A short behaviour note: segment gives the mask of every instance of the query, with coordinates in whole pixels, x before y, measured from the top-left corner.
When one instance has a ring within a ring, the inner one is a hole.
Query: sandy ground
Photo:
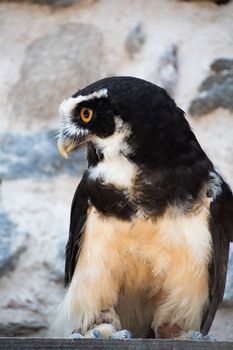
[[[52,9],[46,6],[8,3],[0,3],[0,50],[1,54],[0,75],[1,102],[0,109],[0,130],[25,130],[25,119],[19,119],[10,117],[9,93],[13,84],[19,79],[21,65],[24,59],[25,49],[32,41],[63,23],[91,23],[103,33],[107,75],[133,75],[156,82],[156,69],[159,58],[165,47],[175,43],[178,47],[178,82],[175,92],[176,103],[186,111],[191,100],[196,94],[198,86],[208,73],[210,64],[216,57],[233,57],[233,3],[220,7],[208,2],[185,2],[173,0],[150,0],[146,2],[141,0],[122,0],[116,1],[100,0],[95,2],[87,1],[70,7]],[[3,181],[1,195],[4,209],[11,212],[12,219],[17,222],[20,229],[27,232],[28,248],[20,260],[16,270],[0,280],[0,307],[6,306],[10,300],[31,300],[47,307],[45,314],[55,309],[64,292],[62,284],[52,281],[51,263],[56,265],[56,253],[53,246],[59,235],[65,240],[68,226],[70,202],[78,180],[67,176],[42,180],[31,180]],[[233,187],[233,114],[220,108],[210,115],[196,119],[188,118],[201,144],[223,175]],[[220,340],[233,340],[233,310],[228,308],[219,310],[212,331]],[[124,48],[125,39],[127,34],[137,22],[141,22],[146,38],[143,48],[133,59],[129,58]],[[46,121],[41,121],[39,117],[29,127],[33,130],[57,126],[57,111]],[[39,333],[44,336],[55,334],[47,331]],[[0,321],[3,314],[0,309]]]

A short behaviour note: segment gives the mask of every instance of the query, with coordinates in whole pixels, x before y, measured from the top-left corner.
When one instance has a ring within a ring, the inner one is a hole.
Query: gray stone
[[[138,24],[136,24],[128,34],[125,43],[125,47],[128,53],[131,58],[135,55],[134,54],[140,51],[144,43],[145,39],[145,34],[143,33],[142,26],[139,22]]]
[[[63,6],[67,6],[72,4],[79,1],[77,0],[34,0],[33,2],[44,5],[44,4],[49,5]]]
[[[192,1],[200,1],[198,2],[205,1],[214,2],[215,4],[220,5],[226,4],[230,2],[232,0],[181,0],[183,1],[187,1],[185,2]]]
[[[233,306],[233,245],[231,244],[230,254],[229,259],[228,265],[227,278],[225,291],[224,296],[224,302],[225,304]]]
[[[214,0],[215,3],[219,5],[226,4],[230,2],[232,0]]]
[[[200,92],[209,90],[215,87],[222,85],[231,85],[233,81],[233,69],[229,71],[222,71],[218,74],[216,74],[206,78],[201,84],[198,90],[200,91]]]
[[[202,96],[200,96],[192,101],[189,108],[189,114],[192,116],[197,116],[205,114],[211,111],[212,111],[218,107],[217,104],[217,100],[216,102],[215,96],[207,94],[202,94]]]
[[[80,175],[83,173],[84,167],[85,152],[81,151],[70,155],[71,160],[66,160],[60,156],[57,149],[56,132],[55,130],[48,130],[35,133],[31,132],[10,132],[0,133],[0,177],[4,179],[15,179],[32,177],[53,176],[65,173],[72,175]]]
[[[4,313],[4,318],[2,317],[0,321],[0,337],[19,336],[27,336],[32,335],[41,330],[48,328],[48,324],[43,316],[37,313],[31,311],[19,309],[11,309],[7,308],[3,311]]]
[[[201,94],[197,98],[192,101],[189,108],[189,112],[192,116],[196,116],[205,114],[215,110],[216,109],[220,107],[222,107],[228,109],[233,110],[233,87],[232,82],[228,82],[230,83],[219,84],[215,86],[208,91]]]
[[[211,69],[216,72],[222,71],[225,70],[232,70],[233,68],[233,59],[227,58],[222,58],[215,60],[211,65]]]
[[[49,262],[46,263],[46,266],[50,273],[51,279],[55,282],[62,283],[63,285],[64,281],[65,261],[65,250],[68,237],[67,235],[62,234],[58,234],[56,239],[54,243],[56,246],[57,253],[55,254],[54,259]]]
[[[226,4],[230,2],[232,0],[214,0],[215,3],[219,5]]]
[[[8,323],[1,323],[0,321],[0,335],[1,337],[20,336],[27,336],[32,334],[30,333],[34,333],[43,329],[46,329],[47,327],[45,323],[43,323],[35,321],[29,321],[25,320],[24,322],[18,323],[13,321]]]
[[[22,65],[19,81],[13,86],[9,96],[9,101],[12,105],[12,122],[15,118],[26,121],[26,125],[30,126],[36,119],[46,119],[57,116],[58,107],[63,99],[69,97],[79,89],[96,80],[103,77],[103,54],[102,45],[103,41],[101,33],[93,25],[75,24],[70,23],[62,25],[57,29],[37,39],[28,46],[25,53],[25,59]]]
[[[44,4],[48,5],[65,6],[67,6],[78,2],[81,0],[35,0],[32,2],[36,2],[36,3],[44,5]]]
[[[156,77],[155,81],[158,85],[162,87],[172,96],[174,96],[174,94],[178,79],[178,59],[177,55],[178,53],[178,47],[174,44],[170,44],[172,45],[167,46],[162,53],[159,59],[158,65],[156,73]]]
[[[213,62],[211,66],[212,70],[214,73],[205,79],[201,84],[199,88],[200,94],[196,98],[192,100],[189,108],[189,112],[192,116],[196,116],[205,114],[210,112],[220,107],[228,109],[233,112],[233,68],[230,66],[233,65],[233,60],[227,59],[221,59]]]
[[[4,275],[15,268],[19,257],[25,251],[26,247],[24,239],[25,235],[18,231],[16,225],[12,222],[7,213],[0,208],[0,243],[1,241],[0,248],[0,278]]]
[[[42,5],[59,6],[68,6],[77,3],[87,1],[85,0],[7,0],[5,1],[12,2],[23,2],[34,3]]]

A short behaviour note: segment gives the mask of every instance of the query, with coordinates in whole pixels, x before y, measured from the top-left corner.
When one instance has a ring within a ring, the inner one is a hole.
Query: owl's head
[[[182,110],[178,108],[173,100],[168,95],[165,90],[151,83],[138,78],[128,77],[109,77],[96,82],[77,92],[73,96],[62,102],[59,109],[60,113],[61,126],[58,143],[58,148],[63,156],[67,157],[70,152],[76,150],[79,146],[90,142],[98,152],[110,157],[120,152],[135,162],[153,166],[167,162],[175,157],[176,153],[181,151],[183,146],[187,149],[191,146],[190,141],[195,139],[185,118]]]

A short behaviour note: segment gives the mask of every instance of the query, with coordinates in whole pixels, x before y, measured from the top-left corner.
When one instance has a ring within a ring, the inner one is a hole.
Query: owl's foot
[[[179,339],[184,340],[201,341],[208,341],[212,342],[216,341],[216,338],[213,336],[209,334],[204,336],[201,332],[197,331],[191,331],[185,334],[180,337],[179,338]]]
[[[92,324],[90,324],[87,331],[81,334],[76,331],[74,331],[70,337],[72,339],[88,338],[99,339],[103,338],[108,339],[112,338],[115,339],[128,339],[132,337],[131,332],[127,330],[121,330],[121,326],[119,318],[113,307],[109,309],[102,309],[95,317]]]
[[[115,327],[113,325],[105,323],[103,323],[96,326],[92,329],[87,331],[84,336],[86,338],[94,338],[98,339],[103,338],[111,338],[116,331]]]
[[[191,333],[190,338],[191,340],[198,341],[209,341],[213,342],[217,340],[216,339],[213,335],[208,334],[204,336],[203,334],[202,336],[202,333],[198,331],[195,331]]]
[[[69,339],[79,339],[84,338],[80,333],[74,332],[69,336]]]
[[[97,326],[96,326],[92,329],[87,331],[84,335],[79,334],[81,333],[74,332],[68,337],[71,339],[81,339],[85,338],[100,339],[111,339],[109,338],[116,339],[128,339],[132,338],[132,334],[130,331],[126,330],[116,331],[114,327],[110,324],[101,324]]]
[[[114,333],[112,337],[114,339],[128,339],[132,338],[132,335],[131,331],[124,329],[126,330],[122,330]]]

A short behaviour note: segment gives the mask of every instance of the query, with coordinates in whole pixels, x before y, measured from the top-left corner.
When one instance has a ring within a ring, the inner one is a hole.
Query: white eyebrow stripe
[[[80,103],[84,101],[87,101],[96,98],[108,97],[108,91],[105,87],[104,89],[99,90],[92,93],[88,95],[80,95],[75,98],[71,97],[67,99],[64,100],[61,104],[59,108],[59,113],[64,116],[69,116],[70,113],[75,106]]]

